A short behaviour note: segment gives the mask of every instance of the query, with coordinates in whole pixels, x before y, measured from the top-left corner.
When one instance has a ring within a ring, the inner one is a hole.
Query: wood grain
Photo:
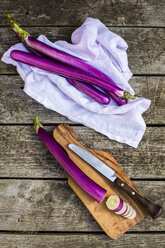
[[[31,124],[33,121],[33,117],[37,114],[42,117],[43,121],[47,123],[73,123],[65,117],[61,115],[56,112],[49,110],[42,105],[38,103],[23,92],[22,88],[24,87],[24,84],[20,77],[15,75],[2,75],[0,78],[0,88],[1,86],[0,95],[0,124],[3,123],[26,123]],[[165,106],[164,102],[165,94],[165,77],[133,77],[130,81],[131,86],[135,89],[136,95],[141,97],[144,96],[152,101],[151,105],[147,111],[143,115],[144,118],[147,124],[165,124]]]
[[[39,235],[33,234],[21,234],[23,235],[17,234],[0,234],[0,246],[4,248],[43,248],[56,248],[54,247],[63,248],[65,247],[70,248],[82,248],[86,247],[95,248],[114,248],[119,247],[126,248],[139,247],[143,247],[156,248],[154,247],[164,248],[165,238],[165,234],[127,234],[123,236],[116,240],[110,240],[109,237],[104,234],[77,234],[71,233],[73,234],[37,234]]]
[[[164,58],[165,52],[164,48],[165,34],[165,28],[126,28],[114,27],[112,28],[108,28],[112,31],[116,33],[125,39],[129,46],[128,53],[129,66],[134,74],[164,74]],[[60,40],[58,39],[66,40],[70,42],[70,38],[72,33],[75,29],[75,27],[27,27],[26,29],[29,33],[35,37],[37,37],[41,34],[46,35],[51,41]],[[18,43],[18,39],[10,28],[5,27],[1,28],[0,35],[0,41],[1,39],[0,48],[0,58],[4,52],[12,45]],[[9,74],[16,73],[14,66],[3,64],[5,63],[0,63],[0,74]]]
[[[72,160],[86,175],[103,188],[107,191],[103,201],[99,203],[95,201],[81,189],[71,177],[68,178],[68,183],[69,185],[83,203],[100,226],[103,230],[110,238],[114,239],[118,238],[139,222],[147,215],[143,208],[135,201],[112,183],[99,173],[87,163],[73,152],[69,149],[68,144],[75,144],[85,149],[96,157],[100,159],[116,172],[117,177],[123,180],[123,182],[130,186],[135,192],[140,194],[130,179],[125,173],[114,158],[110,155],[112,154],[102,151],[96,151],[83,146],[77,139],[76,135],[73,130],[70,126],[65,124],[61,124],[56,128],[54,129],[53,134],[54,139],[63,147],[69,156]],[[136,218],[129,220],[120,216],[115,214],[106,207],[106,201],[108,197],[116,194],[131,206],[136,212]]]
[[[102,232],[99,226],[88,211],[68,185],[66,181],[54,180],[17,180],[5,179],[0,181],[0,230],[9,231],[47,231],[70,232],[95,232],[97,231]],[[165,199],[164,182],[160,181],[137,181],[135,184],[139,190],[151,200],[164,206]],[[155,221],[151,217],[147,217],[142,221],[131,229],[130,232],[159,231],[165,231],[165,212],[163,212],[162,216]]]
[[[155,221],[148,218],[134,229],[131,232],[114,241],[110,240],[105,234],[101,233],[100,228],[67,185],[66,181],[60,181],[60,178],[66,178],[66,174],[52,158],[49,153],[33,133],[31,125],[35,114],[39,114],[41,121],[53,124],[47,128],[51,132],[54,128],[54,123],[71,123],[64,117],[43,107],[25,95],[20,88],[24,86],[21,80],[10,76],[17,73],[12,65],[6,65],[0,61],[0,74],[7,74],[8,78],[1,76],[0,89],[0,121],[4,126],[0,128],[0,177],[18,177],[18,180],[0,179],[0,229],[4,232],[0,232],[0,247],[7,248],[44,248],[65,247],[69,248],[90,247],[100,248],[117,247],[142,247],[153,248],[157,247],[164,248],[165,238],[164,233],[165,229],[164,212],[162,218]],[[129,45],[128,53],[129,65],[134,74],[164,75],[164,59],[165,15],[164,0],[141,1],[127,0],[98,1],[56,0],[50,2],[43,0],[28,0],[24,1],[16,0],[1,0],[0,17],[0,57],[12,45],[18,42],[6,20],[5,13],[9,12],[17,21],[36,37],[40,34],[44,34],[52,41],[61,39],[70,41],[71,33],[89,16],[100,19],[103,23],[109,26],[117,26],[109,29],[123,37]],[[92,130],[79,126],[74,128],[80,141],[86,146],[111,152],[127,173],[133,178],[150,178],[152,181],[136,181],[137,187],[147,196],[151,196],[156,203],[164,204],[164,181],[153,181],[154,179],[165,178],[164,163],[164,127],[149,127],[146,132],[137,150],[110,140]],[[146,95],[153,100],[150,108],[144,115],[145,121],[149,124],[164,124],[164,77],[139,77],[131,80],[136,91],[142,96]],[[68,229],[70,233],[54,233],[46,234],[29,232],[32,230],[38,230],[60,232]],[[23,180],[22,177],[57,178],[57,180]],[[28,123],[28,126],[12,126],[12,124]],[[94,234],[82,233],[86,231],[99,233]],[[9,234],[3,231],[10,229]],[[23,234],[23,229],[28,232]],[[9,122],[11,126],[5,126]],[[152,231],[156,233],[145,233]],[[71,233],[73,231],[81,233]]]
[[[14,177],[51,178],[66,178],[66,175],[53,158],[50,153],[39,139],[33,129],[33,126],[0,126],[0,167],[0,177]],[[137,178],[165,178],[164,158],[165,154],[164,149],[165,149],[164,144],[165,127],[148,127],[140,144],[137,149],[132,148],[126,145],[113,141],[102,135],[86,127],[76,126],[78,127],[73,126],[73,129],[79,141],[85,146],[93,149],[106,151],[111,153],[115,157],[117,161],[130,177]],[[45,129],[51,133],[56,126],[50,126]],[[42,124],[42,117],[41,122]]]
[[[8,25],[5,17],[6,10],[11,13],[21,25],[40,26],[41,24],[46,25],[55,25],[66,26],[79,25],[83,22],[85,18],[90,17],[99,18],[103,22],[108,25],[123,26],[130,26],[134,25],[139,26],[161,26],[165,25],[164,0],[155,0],[149,1],[145,0],[137,1],[131,0],[123,1],[119,0],[107,1],[100,1],[88,0],[81,1],[73,0],[71,1],[67,0],[63,0],[59,1],[55,0],[50,3],[50,2],[42,0],[28,0],[24,1],[16,0],[9,1],[1,0],[1,8],[0,13],[1,25]]]

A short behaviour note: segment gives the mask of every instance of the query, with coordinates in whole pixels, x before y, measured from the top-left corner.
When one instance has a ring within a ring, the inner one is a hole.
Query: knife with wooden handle
[[[145,209],[149,215],[153,218],[157,218],[161,215],[162,211],[162,207],[153,203],[136,192],[127,184],[115,175],[115,171],[99,159],[92,154],[87,151],[81,147],[74,144],[69,144],[69,148],[85,161],[98,171],[112,182],[118,186],[128,194],[134,200],[138,201]]]

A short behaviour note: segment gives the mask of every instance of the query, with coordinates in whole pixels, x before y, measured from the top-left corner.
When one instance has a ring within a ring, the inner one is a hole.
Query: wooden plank
[[[57,113],[46,108],[31,98],[23,92],[24,83],[21,79],[20,76],[12,75],[8,76],[6,75],[4,76],[0,76],[0,88],[1,86],[0,97],[1,101],[0,102],[0,123],[33,123],[34,116],[36,115],[43,116],[46,122],[51,122],[55,123],[66,122],[73,123],[70,121],[65,117]]]
[[[22,1],[15,0],[9,1],[1,0],[1,8],[0,13],[1,25],[6,25],[7,22],[5,16],[5,12],[10,12],[13,16],[20,24],[25,25],[31,25],[35,26],[46,25],[61,25],[59,26],[68,25],[79,25],[83,22],[85,18],[90,17],[99,18],[100,20],[108,25],[123,26],[130,26],[134,25],[141,26],[159,26],[165,25],[165,21],[164,0],[155,0],[149,1],[145,0],[137,1],[132,0],[122,1],[115,0],[111,1],[96,1],[92,0],[88,1],[65,0],[57,1],[52,1],[50,5],[48,1],[27,0],[22,3]]]
[[[156,248],[154,247],[164,248],[165,238],[165,234],[126,234],[116,240],[110,240],[106,235],[102,234],[50,234],[52,235],[45,234],[39,235],[33,234],[35,235],[25,234],[22,235],[18,234],[0,234],[0,243],[1,247],[6,248],[42,248],[40,247],[53,248],[57,247],[60,248],[82,248],[87,247],[94,248],[92,247],[98,248],[102,247],[103,248],[110,248],[108,247],[114,248],[119,247],[126,248],[139,247],[143,247]]]
[[[164,74],[164,57],[165,53],[164,49],[164,45],[165,29],[161,28],[122,28],[116,27],[114,28],[110,28],[111,31],[115,32],[121,36],[125,39],[129,46],[128,53],[129,64],[130,68],[134,74],[140,73],[143,74],[148,73]],[[73,27],[26,27],[27,31],[32,35],[36,37],[40,34],[44,34],[52,41],[58,40],[60,39],[70,41],[71,34],[75,28]],[[0,45],[0,58],[4,52],[12,45],[18,43],[18,39],[10,28],[5,27],[1,28],[0,37],[1,42]],[[0,62],[0,73],[3,74],[16,73],[14,67]]]
[[[33,126],[0,126],[0,165],[1,177],[19,177],[50,178],[66,178],[66,175],[61,167],[58,165],[44,145],[34,132]],[[124,144],[113,141],[102,135],[92,130],[85,127],[72,127],[78,139],[84,146],[97,150],[103,150],[108,152],[114,156],[118,162],[128,175],[130,178],[165,178],[164,158],[165,154],[164,149],[164,145],[165,127],[148,127],[140,144],[137,149],[132,148]],[[55,126],[45,127],[51,134]]]
[[[37,112],[39,116],[41,116],[44,121],[48,123],[57,123],[63,122],[73,123],[65,117],[57,113],[47,109],[42,105],[38,103],[27,95],[22,91],[24,84],[20,77],[15,75],[9,75],[11,76],[4,75],[0,75],[0,85],[1,89],[0,94],[0,123],[33,123],[33,117]],[[149,109],[143,115],[145,120],[147,124],[165,124],[165,107],[164,103],[165,85],[165,77],[133,77],[130,81],[131,86],[135,89],[136,95],[141,97],[143,96],[149,99],[151,99],[152,103]]]
[[[84,192],[76,183],[70,176],[68,179],[68,184],[83,203],[100,226],[103,230],[110,238],[114,239],[118,238],[143,219],[146,215],[146,213],[140,204],[139,204],[131,198],[120,189],[114,186],[114,184],[109,181],[83,160],[73,152],[69,149],[68,144],[75,144],[85,149],[104,162],[111,168],[115,170],[117,176],[130,186],[135,192],[139,193],[128,176],[124,172],[114,158],[109,153],[101,151],[97,151],[84,147],[77,139],[75,134],[70,126],[66,124],[61,124],[54,130],[53,135],[54,139],[63,147],[68,154],[72,161],[89,177],[95,182],[107,191],[105,198],[101,203],[99,203],[91,199],[91,197]],[[131,206],[136,212],[136,217],[131,220],[126,218],[122,218],[118,215],[116,215],[106,207],[105,206],[106,199],[110,196],[116,194]]]
[[[0,180],[0,230],[7,231],[42,231],[75,232],[73,231],[82,232],[90,231],[91,232],[101,231],[101,229],[95,221],[88,211],[68,185],[66,181],[46,180],[4,180]],[[155,203],[163,204],[165,200],[165,191],[164,189],[165,183],[161,181],[137,181],[135,184],[140,191]],[[147,217],[134,227],[130,229],[130,232],[156,231],[165,231],[165,212],[163,212],[161,217],[154,221],[151,217]]]

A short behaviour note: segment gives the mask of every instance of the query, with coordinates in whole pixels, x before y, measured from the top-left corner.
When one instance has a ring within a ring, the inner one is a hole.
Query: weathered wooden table
[[[0,203],[0,247],[7,248],[25,247],[29,248],[72,247],[145,247],[149,248],[156,247],[165,247],[165,213],[158,219],[153,221],[150,217],[146,218],[127,233],[117,240],[110,240],[104,233],[77,197],[67,185],[67,175],[54,160],[36,135],[33,129],[33,118],[37,114],[50,132],[60,123],[69,123],[73,128],[81,142],[87,147],[108,151],[113,155],[143,193],[154,201],[163,205],[165,200],[165,169],[164,164],[165,116],[165,105],[163,101],[165,86],[165,55],[164,51],[165,43],[165,9],[163,0],[155,0],[149,1],[145,0],[137,1],[132,0],[122,1],[118,0],[108,1],[96,1],[92,0],[86,1],[67,0],[63,1],[28,0],[24,1],[16,0],[0,0],[0,56],[12,45],[18,42],[6,20],[5,13],[9,12],[28,31],[35,36],[44,34],[53,41],[60,39],[70,40],[70,36],[73,30],[78,26],[89,16],[98,18],[112,30],[125,38],[129,46],[128,52],[129,60],[129,65],[134,75],[130,82],[138,96],[145,96],[153,101],[149,110],[143,115],[147,125],[147,130],[138,148],[134,149],[126,145],[117,143],[94,131],[70,121],[57,113],[48,110],[30,98],[22,91],[23,83],[13,66],[0,63]]]

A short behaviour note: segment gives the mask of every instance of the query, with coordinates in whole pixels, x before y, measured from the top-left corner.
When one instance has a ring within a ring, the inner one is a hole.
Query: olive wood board
[[[137,192],[140,193],[133,184],[129,177],[125,173],[121,168],[115,159],[109,153],[102,151],[98,151],[87,148],[80,144],[77,139],[75,134],[70,126],[66,124],[62,124],[54,129],[53,136],[56,141],[64,148],[68,155],[72,160],[85,174],[102,187],[107,190],[106,196],[102,203],[98,203],[85,193],[75,182],[70,176],[68,179],[68,183],[69,185],[84,204],[89,211],[104,231],[110,238],[115,239],[119,237],[144,218],[147,214],[143,208],[136,202],[131,199],[123,190],[116,187],[113,183],[98,172],[86,162],[73,152],[68,146],[70,143],[75,144],[85,149],[97,157],[113,169],[115,170],[117,176],[123,180]],[[110,210],[106,206],[106,201],[109,196],[115,194],[122,198],[124,201],[129,203],[136,211],[136,216],[133,220],[129,220],[125,218],[115,214]]]

